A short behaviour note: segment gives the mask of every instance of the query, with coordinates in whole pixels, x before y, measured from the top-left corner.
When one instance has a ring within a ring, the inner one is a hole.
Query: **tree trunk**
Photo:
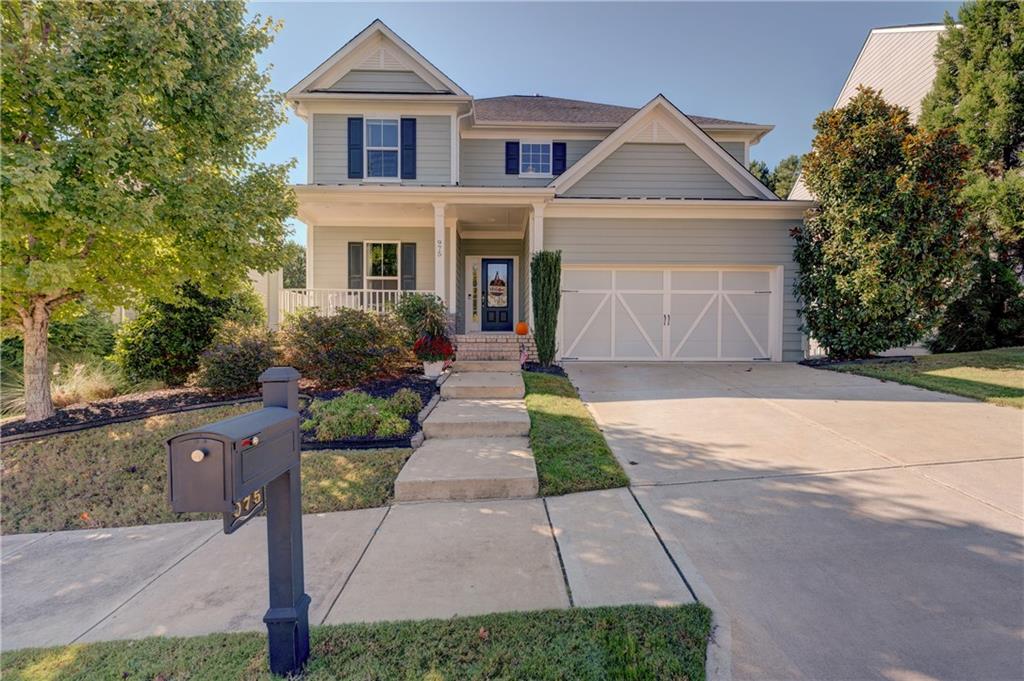
[[[24,380],[25,417],[27,422],[42,420],[54,415],[54,411],[51,396],[48,356],[48,332],[50,311],[45,302],[40,300],[33,303],[32,307],[22,316],[24,345],[23,371]]]

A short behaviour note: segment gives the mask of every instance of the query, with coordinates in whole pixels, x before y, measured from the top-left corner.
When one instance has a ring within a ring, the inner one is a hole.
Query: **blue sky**
[[[260,58],[264,66],[271,65],[272,87],[282,91],[291,87],[375,18],[380,18],[474,97],[534,93],[640,107],[660,92],[687,113],[776,125],[775,129],[751,150],[752,157],[773,165],[788,154],[807,152],[812,136],[811,124],[816,114],[832,105],[870,28],[879,26],[941,22],[945,10],[955,15],[959,3],[838,2],[592,3],[418,3],[252,2],[249,11],[284,21],[273,45]],[[291,177],[296,184],[306,181],[306,125],[292,114],[260,159],[275,162],[298,160]],[[305,242],[304,226],[295,221],[295,240]]]

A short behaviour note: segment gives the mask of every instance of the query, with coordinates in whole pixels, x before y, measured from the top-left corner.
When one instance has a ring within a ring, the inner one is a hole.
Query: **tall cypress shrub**
[[[545,367],[550,366],[554,359],[556,348],[556,331],[560,302],[561,250],[557,251],[541,251],[534,254],[531,263],[532,300],[534,313],[534,338],[540,363]]]

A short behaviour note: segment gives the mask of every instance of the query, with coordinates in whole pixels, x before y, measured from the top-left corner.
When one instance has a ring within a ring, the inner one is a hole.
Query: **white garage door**
[[[745,269],[733,268],[713,268],[645,269],[624,267],[603,269],[587,268],[564,268],[562,275],[562,295],[559,344],[562,359],[599,360],[759,360],[780,359],[781,327],[777,320],[781,313],[776,282],[781,279],[776,268]]]

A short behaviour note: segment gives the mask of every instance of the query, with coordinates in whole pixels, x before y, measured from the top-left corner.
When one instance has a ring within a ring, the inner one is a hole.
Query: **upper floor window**
[[[529,175],[552,176],[552,144],[548,142],[520,142],[520,175]]]
[[[395,119],[366,119],[366,159],[367,177],[378,178],[399,178],[399,121]]]

